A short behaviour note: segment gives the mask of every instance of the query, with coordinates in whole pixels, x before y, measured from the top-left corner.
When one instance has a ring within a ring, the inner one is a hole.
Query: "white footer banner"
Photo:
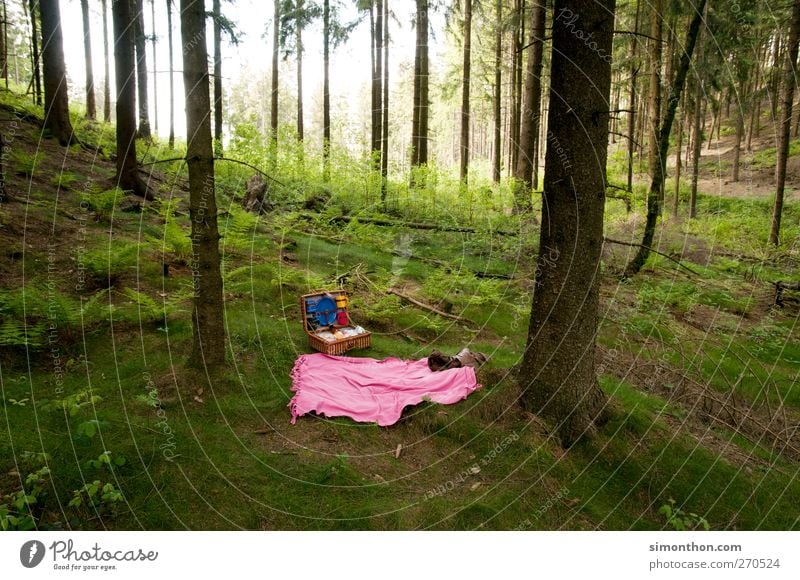
[[[336,580],[410,578],[463,579],[575,577],[627,579],[656,578],[787,578],[800,579],[800,533],[794,532],[323,532],[9,532],[0,534],[0,577],[12,579],[63,578],[171,578],[191,572],[202,578],[231,578],[233,574],[256,574],[257,579],[270,577]]]

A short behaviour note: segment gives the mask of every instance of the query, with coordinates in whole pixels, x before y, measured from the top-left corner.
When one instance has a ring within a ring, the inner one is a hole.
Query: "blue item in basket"
[[[336,322],[337,311],[335,302],[333,298],[328,296],[323,296],[317,303],[313,311],[316,312],[316,318],[320,325],[327,326],[335,324]]]

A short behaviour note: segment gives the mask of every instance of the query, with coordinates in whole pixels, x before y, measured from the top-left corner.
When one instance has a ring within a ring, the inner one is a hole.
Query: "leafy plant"
[[[703,529],[704,530],[710,530],[710,525],[706,518],[692,512],[686,512],[681,508],[676,506],[675,500],[670,498],[667,503],[663,505],[659,508],[658,513],[664,516],[667,524],[677,531],[687,531]]]
[[[46,489],[49,482],[50,469],[45,466],[28,475],[22,488],[15,492],[3,496],[3,502],[0,506],[0,529],[4,531],[13,530],[19,530],[24,531],[36,528],[41,500],[46,493]]]
[[[86,252],[81,255],[81,261],[90,279],[101,288],[113,287],[120,277],[132,270],[137,266],[142,248],[141,244],[126,239],[118,239],[110,242],[107,246]]]
[[[120,188],[113,188],[108,190],[90,193],[81,195],[82,203],[86,204],[95,214],[95,218],[99,221],[109,222],[114,212],[115,207],[118,201],[124,197],[125,193]]]

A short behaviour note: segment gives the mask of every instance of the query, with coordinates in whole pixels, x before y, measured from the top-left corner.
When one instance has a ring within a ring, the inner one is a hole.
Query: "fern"
[[[171,254],[178,263],[188,264],[192,257],[192,245],[190,236],[184,230],[173,218],[168,218],[164,225],[163,234],[163,238],[160,239],[153,236],[147,236],[147,242],[164,254]]]
[[[188,296],[185,292],[176,293],[167,300],[159,301],[141,292],[131,288],[124,288],[121,293],[131,300],[138,307],[134,313],[121,313],[121,318],[129,322],[145,322],[150,323],[163,324],[168,320],[178,314],[184,312],[180,305]]]
[[[125,240],[113,240],[108,246],[87,252],[80,256],[80,260],[88,275],[99,287],[106,288],[113,286],[121,276],[135,268],[138,262],[141,244]]]
[[[82,204],[87,205],[94,213],[97,220],[108,222],[110,221],[117,203],[125,194],[120,188],[113,188],[105,191],[96,191],[86,194],[81,195]]]
[[[252,246],[257,221],[257,217],[253,214],[235,205],[231,205],[228,212],[227,219],[221,220],[220,229],[222,240],[221,239],[220,249],[223,254],[240,254],[245,252]]]

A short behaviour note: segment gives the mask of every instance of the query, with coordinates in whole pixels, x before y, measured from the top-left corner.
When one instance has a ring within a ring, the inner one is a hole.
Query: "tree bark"
[[[134,37],[136,56],[136,65],[138,96],[138,109],[139,113],[138,136],[144,139],[151,139],[151,130],[149,116],[148,75],[146,48],[146,41],[144,25],[143,4],[143,0],[132,0],[135,7],[134,16]]]
[[[168,144],[170,150],[174,148],[175,133],[174,126],[175,113],[174,90],[174,73],[173,50],[173,36],[172,13],[173,0],[167,0],[168,43],[169,57],[169,108],[170,126]]]
[[[389,81],[389,0],[383,0],[383,19],[384,23],[383,34],[383,55],[384,59],[383,68],[383,95],[382,114],[381,163],[381,203],[385,205],[387,193],[388,162],[389,152],[388,146],[389,140],[389,94],[390,90]]]
[[[656,164],[660,163],[659,144],[659,138],[661,119],[661,81],[663,21],[663,0],[655,0],[651,6],[650,47],[649,55],[650,67],[650,83],[648,109],[649,128],[648,166],[651,179],[658,173],[664,175],[664,168],[657,168]],[[659,209],[663,204],[663,187],[659,193]]]
[[[693,111],[692,146],[692,172],[690,193],[689,208],[689,219],[696,217],[696,205],[699,175],[699,169],[702,141],[702,108],[701,101],[703,94],[703,84],[698,78],[695,82],[695,91]]]
[[[193,345],[189,364],[198,369],[213,370],[225,364],[225,347],[224,308],[220,268],[219,239],[214,181],[214,159],[210,120],[210,104],[205,25],[204,0],[181,0],[181,30],[183,39],[197,39],[197,45],[191,50],[183,50],[183,71],[186,103],[187,141],[187,162],[189,175],[192,252],[192,268],[194,287],[193,326]]]
[[[518,157],[515,172],[515,212],[527,212],[532,209],[531,194],[531,189],[533,185],[533,176],[535,149],[535,140],[538,132],[540,116],[539,105],[541,94],[541,77],[543,54],[543,47],[545,28],[546,6],[544,0],[533,0],[531,8],[531,23],[528,44],[530,53],[528,58],[525,83],[524,102],[520,124],[520,137]]]
[[[492,169],[492,178],[494,183],[499,184],[501,177],[501,161],[502,157],[501,142],[501,129],[502,119],[501,114],[502,87],[501,83],[502,47],[502,28],[503,0],[496,0],[495,11],[495,74],[493,92],[493,146]]]
[[[111,121],[111,104],[110,69],[109,46],[108,37],[109,39],[108,23],[107,0],[102,0],[103,35],[104,57],[104,79],[103,102],[103,119],[106,123]]]
[[[468,175],[470,148],[470,91],[471,69],[471,38],[472,16],[472,0],[464,0],[464,16],[463,31],[464,35],[463,46],[462,90],[460,148],[460,181],[465,185],[468,180]]]
[[[634,33],[631,40],[631,49],[629,55],[630,73],[628,127],[628,156],[627,179],[627,191],[632,194],[633,169],[633,165],[635,146],[636,114],[637,100],[637,87],[639,66],[636,61],[638,55],[637,51],[640,10],[640,0],[637,0],[634,25]],[[626,205],[628,213],[631,206],[630,199]]]
[[[39,41],[39,35],[37,27],[37,23],[36,10],[38,2],[35,0],[28,0],[29,11],[31,24],[32,62],[33,76],[34,101],[37,105],[42,106],[42,92],[40,62]]]
[[[81,0],[82,19],[84,38],[84,54],[86,74],[85,79],[86,105],[86,117],[92,120],[96,119],[96,107],[93,70],[90,23],[89,13],[88,0]]]
[[[153,86],[154,120],[154,129],[156,134],[158,134],[158,88],[157,77],[158,73],[157,68],[156,35],[155,0],[150,0],[151,6],[151,13],[152,35],[150,39],[153,59],[152,63],[153,75]]]
[[[628,277],[635,275],[645,263],[649,255],[655,233],[657,221],[661,211],[661,202],[664,190],[664,170],[669,147],[669,138],[677,107],[683,90],[691,59],[700,31],[700,25],[703,20],[706,0],[699,0],[698,7],[690,25],[685,46],[685,50],[681,56],[680,64],[670,92],[669,100],[665,116],[660,128],[658,159],[654,166],[655,170],[648,193],[647,205],[648,209],[642,244],[635,256],[627,266],[624,275]]]
[[[787,49],[787,54],[784,69],[784,77],[782,89],[782,105],[780,123],[778,130],[779,141],[777,156],[776,179],[776,194],[773,208],[769,239],[770,244],[778,245],[780,241],[780,229],[784,199],[786,173],[789,148],[791,119],[796,80],[795,78],[798,54],[798,42],[800,38],[800,0],[794,0]]]
[[[323,0],[323,66],[324,70],[323,75],[323,181],[327,184],[330,180],[330,141],[331,137],[330,116],[329,64],[330,56],[330,0]]]
[[[44,80],[44,108],[45,118],[44,127],[51,132],[61,145],[68,146],[73,137],[73,129],[69,115],[67,78],[64,57],[59,4],[58,0],[39,0],[43,44],[42,61]]]
[[[375,0],[375,11],[374,42],[375,47],[374,56],[374,64],[372,81],[373,89],[373,139],[372,148],[373,162],[378,170],[382,165],[382,139],[383,131],[382,127],[383,115],[382,107],[383,101],[383,0]]]
[[[415,186],[413,168],[427,164],[428,160],[428,80],[428,0],[416,0],[416,44],[414,70],[412,123],[411,158],[412,174],[411,185]]]
[[[270,149],[271,165],[274,171],[277,166],[278,124],[279,90],[279,65],[281,5],[280,0],[274,0],[273,38],[272,55],[271,94],[270,125]]]
[[[8,25],[6,0],[2,0],[2,4],[0,8],[2,11],[2,30],[0,30],[0,78],[5,79],[6,90],[8,87]]]
[[[144,182],[139,175],[136,154],[136,140],[135,59],[133,25],[135,17],[131,10],[131,2],[127,0],[112,0],[112,10],[114,37],[114,53],[116,88],[116,147],[117,151],[116,166],[117,173],[116,180],[118,187],[126,191],[131,191],[136,195],[146,198],[150,197]]]
[[[524,407],[552,421],[564,447],[591,433],[604,418],[606,397],[599,387],[595,373],[594,358],[599,302],[599,264],[602,250],[611,73],[610,59],[602,56],[611,54],[615,5],[615,0],[555,0],[549,118],[551,134],[545,162],[542,223],[534,292],[526,348],[518,374]],[[569,25],[570,20],[592,38],[598,50],[594,50],[576,36]]]
[[[221,13],[220,0],[213,0],[212,5],[213,31],[214,57],[214,76],[213,81],[214,103],[214,148],[216,156],[221,156],[223,151],[222,138],[223,140],[223,111],[222,76],[221,35]]]
[[[676,141],[676,157],[674,183],[674,192],[672,214],[674,218],[677,218],[679,210],[682,162],[683,130],[686,117],[686,99],[685,94],[682,96],[681,115],[678,121],[678,133]]]
[[[297,0],[297,19],[295,24],[297,68],[297,128],[298,140],[302,142],[304,139],[304,117],[303,94],[303,42],[302,38],[303,18],[303,0]]]

